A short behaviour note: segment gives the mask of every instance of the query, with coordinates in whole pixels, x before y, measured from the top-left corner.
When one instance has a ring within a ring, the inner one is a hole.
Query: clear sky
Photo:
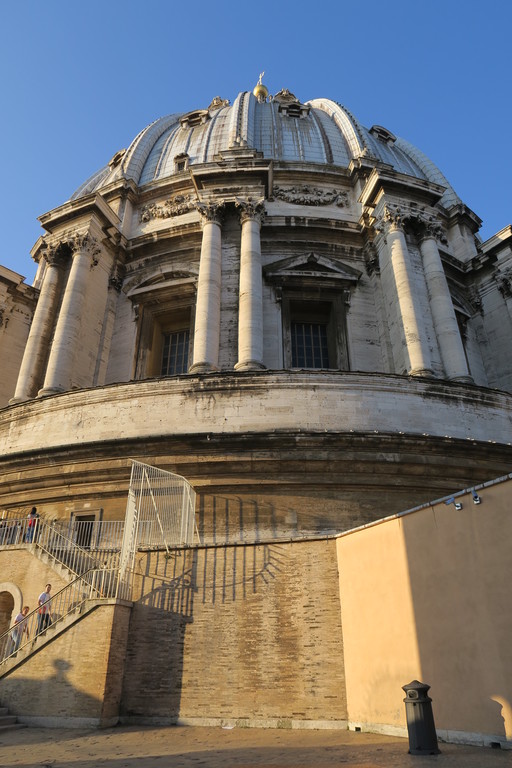
[[[277,0],[248,3],[231,1],[123,0],[29,0],[2,3],[0,55],[3,94],[0,130],[4,172],[1,188],[3,223],[0,263],[22,274],[31,282],[36,270],[28,252],[42,231],[36,217],[65,202],[80,184],[134,138],[150,121],[167,114],[207,107],[214,95],[233,100],[240,91],[253,89],[261,71],[271,94],[286,87],[302,101],[325,96],[343,104],[366,126],[380,124],[419,147],[438,165],[464,202],[483,219],[481,235],[485,240],[512,221],[510,139],[512,120],[510,36],[512,5],[504,0],[389,0],[351,0]]]

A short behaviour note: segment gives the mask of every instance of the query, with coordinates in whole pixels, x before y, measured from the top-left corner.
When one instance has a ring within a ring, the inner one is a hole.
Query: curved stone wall
[[[62,394],[13,406],[0,412],[0,508],[13,509],[36,504],[45,519],[101,509],[104,519],[123,519],[132,458],[184,475],[197,490],[197,519],[203,541],[218,541],[302,535],[312,531],[345,530],[507,473],[512,465],[512,395],[471,386],[385,375],[345,373],[255,372],[238,374],[216,374],[136,382]]]
[[[27,402],[0,412],[0,445],[3,456],[32,451],[35,444],[50,449],[108,441],[120,441],[178,435],[258,433],[287,430],[310,432],[371,432],[442,437],[507,444],[512,444],[512,396],[503,392],[427,379],[406,378],[383,374],[266,372],[233,375],[229,373],[135,382],[73,392]]]

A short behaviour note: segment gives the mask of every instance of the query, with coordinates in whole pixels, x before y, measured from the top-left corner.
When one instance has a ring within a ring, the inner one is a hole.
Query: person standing
[[[29,606],[24,606],[15,618],[14,626],[11,634],[13,643],[13,653],[16,653],[24,640],[28,640],[29,632],[26,618],[29,612]]]
[[[33,543],[36,533],[39,516],[37,512],[37,508],[33,507],[30,512],[28,516],[27,528],[25,540],[28,543]]]
[[[38,623],[37,632],[38,634],[46,630],[48,626],[52,623],[50,602],[51,598],[51,584],[46,584],[45,589],[40,595],[38,599]]]

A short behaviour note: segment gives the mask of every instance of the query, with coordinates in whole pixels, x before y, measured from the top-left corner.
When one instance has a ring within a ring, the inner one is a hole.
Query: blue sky
[[[455,0],[368,2],[279,0],[250,3],[197,0],[189,3],[158,0],[92,0],[82,3],[69,0],[28,1],[1,5],[0,59],[3,92],[0,136],[3,155],[2,211],[4,215],[0,263],[32,279],[36,269],[28,252],[42,231],[36,217],[66,201],[75,189],[151,121],[169,113],[207,107],[215,94],[233,101],[239,91],[252,89],[262,71],[271,94],[286,86],[302,101],[326,96],[345,105],[365,126],[380,124],[419,147],[438,165],[465,203],[483,219],[481,235],[485,240],[512,221],[510,182],[512,163],[509,145],[512,120],[510,36],[512,5],[501,0],[482,2]]]

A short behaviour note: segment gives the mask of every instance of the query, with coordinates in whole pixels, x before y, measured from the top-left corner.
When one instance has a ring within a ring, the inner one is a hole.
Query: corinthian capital
[[[68,242],[74,256],[76,253],[84,253],[91,256],[94,261],[101,251],[98,241],[88,233],[83,234],[77,233],[70,238]]]
[[[448,242],[442,226],[440,220],[434,216],[420,215],[417,218],[419,230],[419,241],[427,239],[433,239],[444,243]]]
[[[60,241],[53,243],[47,243],[43,246],[42,255],[48,266],[59,268],[61,268],[65,265],[69,258],[69,249],[66,243]]]
[[[250,197],[246,199],[236,199],[235,204],[236,208],[239,210],[240,220],[242,224],[248,220],[257,220],[261,224],[266,214],[264,203],[264,198],[254,199]]]
[[[208,202],[196,202],[195,207],[198,211],[200,215],[202,228],[206,223],[211,222],[221,224],[225,205],[224,201]]]

